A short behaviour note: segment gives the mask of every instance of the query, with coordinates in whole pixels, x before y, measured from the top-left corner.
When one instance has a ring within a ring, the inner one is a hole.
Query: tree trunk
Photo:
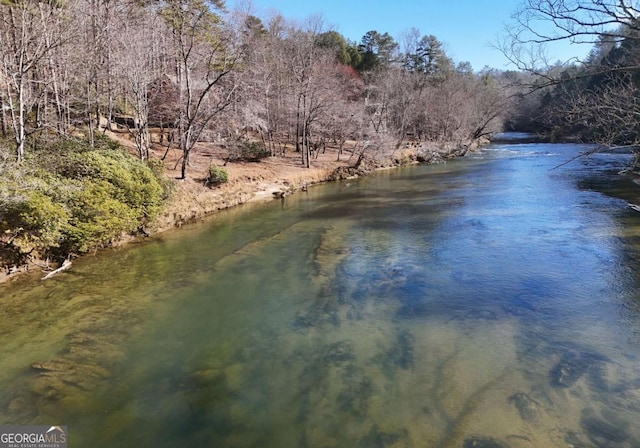
[[[2,137],[6,137],[7,135],[7,120],[5,106],[2,96],[0,94],[0,104],[1,116],[0,131],[2,135]]]
[[[24,158],[25,129],[25,101],[24,92],[25,88],[24,83],[24,77],[20,76],[18,88],[18,112],[17,129],[15,129],[15,137],[17,153],[17,159],[20,163]]]

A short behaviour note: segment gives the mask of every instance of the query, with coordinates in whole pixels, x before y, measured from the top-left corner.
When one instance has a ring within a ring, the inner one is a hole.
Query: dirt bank
[[[428,147],[411,146],[400,149],[370,151],[365,161],[358,168],[354,167],[358,157],[347,150],[338,157],[337,149],[328,148],[313,160],[311,169],[303,167],[300,154],[293,151],[256,162],[232,162],[225,165],[226,152],[221,146],[209,143],[201,143],[192,152],[187,179],[179,180],[181,152],[177,149],[168,149],[157,145],[152,148],[151,158],[159,160],[166,154],[164,161],[165,174],[173,186],[172,196],[154,221],[146,226],[143,233],[153,235],[202,218],[217,211],[252,201],[272,200],[282,194],[288,195],[318,183],[362,175],[377,169],[389,168],[418,161],[433,162],[460,155],[456,148]],[[43,272],[42,276],[56,267],[41,260],[36,260],[28,266],[15,270],[9,274],[5,272],[0,273],[0,283],[16,277],[21,272]],[[212,188],[204,184],[210,165],[226,166],[229,182]],[[110,137],[115,138],[135,153],[134,145],[122,134],[110,133]],[[124,235],[115,245],[122,245],[137,239],[141,235]]]

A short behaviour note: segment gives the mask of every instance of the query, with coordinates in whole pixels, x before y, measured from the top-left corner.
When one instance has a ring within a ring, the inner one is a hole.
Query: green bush
[[[228,174],[225,168],[213,165],[209,167],[209,172],[208,177],[206,180],[207,185],[211,186],[215,186],[224,183],[228,183]]]
[[[33,252],[45,255],[59,246],[69,219],[69,214],[63,205],[53,202],[51,198],[39,191],[33,190],[19,192],[14,191],[4,195],[0,202],[0,209],[2,217],[0,224],[0,232],[3,236],[1,240],[8,251],[17,251],[23,254],[33,253]]]
[[[228,159],[232,161],[244,161],[257,162],[272,155],[262,142],[242,140],[238,140],[230,149]]]
[[[115,143],[97,138],[98,148],[91,148],[86,142],[75,140],[54,141],[48,150],[40,148],[22,164],[4,164],[5,174],[0,180],[0,263],[6,267],[24,262],[28,255],[64,257],[71,253],[79,253],[110,244],[124,233],[134,232],[157,214],[168,195],[168,184],[157,165],[154,170],[147,164],[128,154]]]
[[[68,252],[85,252],[93,248],[104,246],[112,242],[123,233],[134,231],[143,220],[138,210],[131,207],[117,197],[117,192],[111,184],[105,181],[92,182],[85,181],[80,189],[76,191],[68,197],[66,203],[71,216],[64,232],[64,244],[63,249]]]

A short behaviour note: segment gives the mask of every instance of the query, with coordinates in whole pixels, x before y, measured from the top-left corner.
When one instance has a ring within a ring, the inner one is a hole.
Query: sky
[[[285,18],[302,22],[310,16],[320,14],[327,26],[339,32],[347,39],[358,42],[371,29],[381,33],[388,32],[397,42],[401,42],[401,35],[413,27],[417,28],[421,35],[434,35],[443,43],[447,55],[456,62],[469,61],[476,72],[486,66],[502,70],[514,68],[500,52],[492,47],[497,41],[500,34],[504,35],[505,25],[513,22],[511,16],[519,4],[518,0],[303,0],[250,0],[253,14],[264,19],[279,11]],[[563,43],[547,49],[551,61],[564,61],[576,56],[583,57],[591,47]],[[227,6],[231,8],[240,3],[246,4],[248,0],[227,0]]]

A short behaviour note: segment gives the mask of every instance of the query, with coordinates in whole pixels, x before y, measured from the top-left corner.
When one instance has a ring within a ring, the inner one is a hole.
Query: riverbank
[[[217,145],[202,143],[192,156],[187,179],[177,180],[180,174],[180,153],[176,150],[170,151],[165,161],[166,175],[174,183],[175,189],[171,199],[148,230],[153,233],[161,232],[207,216],[218,211],[248,202],[278,199],[316,184],[365,175],[376,170],[393,168],[412,163],[435,163],[463,155],[468,151],[477,148],[478,144],[463,146],[448,144],[407,145],[402,148],[380,148],[367,152],[361,164],[355,167],[359,155],[352,153],[350,144],[339,156],[337,148],[328,147],[314,157],[310,169],[302,166],[300,154],[292,150],[280,155],[264,159],[258,162],[238,162],[225,164],[226,151]],[[212,188],[206,186],[204,180],[211,165],[224,166],[229,176],[229,182]],[[161,148],[155,148],[152,157],[160,158],[166,151]]]
[[[359,166],[355,167],[358,156],[348,144],[340,156],[337,149],[328,147],[313,159],[311,168],[305,168],[301,162],[300,154],[292,150],[280,155],[264,159],[258,162],[233,162],[225,164],[226,150],[218,144],[200,143],[192,153],[187,179],[179,180],[181,151],[174,149],[167,150],[159,145],[152,147],[151,158],[157,160],[164,159],[165,176],[173,186],[171,196],[156,218],[136,235],[123,235],[111,244],[118,247],[204,218],[218,211],[249,202],[280,199],[316,184],[365,175],[370,172],[419,162],[432,163],[463,155],[470,148],[450,145],[408,145],[402,148],[377,149],[368,151]],[[33,260],[27,265],[9,272],[0,272],[0,283],[14,279],[25,273],[43,277],[59,266],[40,260]],[[228,174],[228,182],[214,187],[207,186],[204,181],[211,165],[224,166]],[[131,151],[136,152],[132,143],[121,133],[109,133],[109,137],[119,142]]]

